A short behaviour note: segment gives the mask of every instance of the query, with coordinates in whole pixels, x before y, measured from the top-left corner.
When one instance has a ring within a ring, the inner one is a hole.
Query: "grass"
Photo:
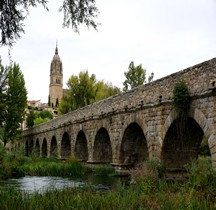
[[[112,166],[108,165],[106,166],[98,166],[94,168],[94,175],[96,176],[100,176],[104,177],[109,176],[115,176],[116,173],[115,172],[114,168]]]
[[[14,168],[15,172],[16,172],[17,176],[27,176],[25,175],[32,176],[50,176],[71,177],[82,177],[89,173],[90,169],[89,169],[83,165],[76,159],[72,157],[67,160],[68,161],[63,162],[59,160],[55,159],[43,158],[38,158],[33,161],[28,162],[18,166]]]
[[[0,187],[0,210],[9,210],[17,209],[22,210],[41,209],[74,209],[78,210],[91,209],[107,210],[118,209],[126,210],[153,209],[167,210],[172,209],[201,210],[211,210],[216,209],[216,173],[213,171],[210,158],[205,158],[201,157],[186,167],[188,171],[188,180],[181,182],[168,182],[162,177],[165,171],[163,166],[156,162],[148,161],[138,170],[134,171],[132,178],[132,182],[130,186],[119,185],[118,187],[110,191],[103,193],[92,187],[78,188],[74,189],[66,188],[59,190],[48,190],[42,195],[38,193],[31,195],[16,190],[12,188],[4,188]],[[75,157],[70,157],[67,161],[63,162],[55,159],[32,157],[25,157],[19,153],[12,153],[2,150],[0,153],[0,172],[1,178],[7,178],[14,175],[18,176],[29,175],[43,176],[82,177],[91,171],[96,177],[100,177],[107,179],[115,174],[112,168],[108,167],[97,167],[92,171],[84,166]]]
[[[93,210],[97,209],[102,210],[114,210],[119,209],[123,210],[152,209],[160,209],[165,210],[170,209],[195,210],[208,210],[215,209],[215,198],[203,197],[202,192],[195,190],[188,189],[182,186],[176,191],[172,189],[174,184],[165,184],[161,182],[156,185],[151,191],[146,191],[146,189],[139,186],[141,183],[138,184],[132,187],[119,186],[117,190],[104,193],[99,193],[94,189],[90,187],[74,189],[67,188],[60,190],[47,191],[42,196],[40,193],[36,193],[31,196],[27,194],[23,194],[11,188],[6,189],[0,188],[0,205],[2,210],[11,209],[9,210],[17,209],[21,210],[42,209],[60,209]],[[158,184],[163,186],[158,188]],[[145,186],[145,183],[141,184]]]
[[[63,162],[55,158],[43,158],[35,156],[28,157],[24,156],[24,147],[17,151],[10,151],[6,150],[3,146],[0,146],[0,179],[16,178],[26,176],[26,175],[33,176],[50,176],[73,177],[81,177],[88,173],[91,170],[82,164],[74,157],[70,157],[67,161]]]

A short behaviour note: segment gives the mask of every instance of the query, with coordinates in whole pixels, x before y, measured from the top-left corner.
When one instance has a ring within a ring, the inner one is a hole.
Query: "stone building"
[[[52,106],[54,107],[59,103],[63,96],[63,72],[62,63],[58,54],[58,48],[56,44],[55,54],[51,63],[50,70],[50,79],[49,90],[49,94],[50,106]]]

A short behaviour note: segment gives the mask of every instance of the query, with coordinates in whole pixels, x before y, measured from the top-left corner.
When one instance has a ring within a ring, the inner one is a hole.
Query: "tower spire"
[[[58,55],[58,45],[57,44],[58,44],[56,40],[56,44],[55,54]]]
[[[49,89],[50,103],[54,105],[59,103],[63,96],[63,87],[62,83],[63,79],[63,74],[62,63],[58,54],[58,49],[57,40],[56,42],[55,54],[53,57],[50,67],[50,82]]]

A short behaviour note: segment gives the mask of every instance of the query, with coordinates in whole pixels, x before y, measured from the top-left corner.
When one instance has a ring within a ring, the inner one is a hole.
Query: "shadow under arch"
[[[30,155],[32,155],[33,151],[34,143],[32,138],[30,141],[29,154]]]
[[[25,155],[28,156],[29,156],[29,144],[27,140],[25,143]]]
[[[84,131],[80,130],[77,136],[75,146],[75,156],[81,161],[87,161],[88,159],[88,152],[87,141]]]
[[[50,147],[50,156],[53,157],[57,157],[58,156],[57,145],[57,141],[55,136],[52,136]]]
[[[62,137],[61,146],[61,158],[64,159],[65,159],[71,156],[71,144],[69,134],[66,132],[65,132]]]
[[[171,124],[166,134],[164,139],[161,153],[161,157],[162,161],[167,169],[182,169],[194,159],[197,159],[199,152],[200,145],[204,135],[204,133],[202,129],[196,121],[191,117],[186,117],[183,122],[180,118],[175,119]]]
[[[40,148],[39,139],[37,137],[35,145],[35,154],[39,156],[40,156]]]
[[[139,164],[148,159],[148,154],[147,141],[143,132],[142,128],[135,122],[129,124],[127,128],[125,129],[122,140],[120,148],[120,152],[119,161],[120,164],[131,165],[135,165]]]
[[[47,142],[46,138],[43,139],[42,148],[42,157],[47,157]]]
[[[111,144],[110,137],[107,130],[103,127],[99,129],[95,137],[94,145],[93,150],[93,161],[97,163],[111,163],[112,161],[112,148]]]

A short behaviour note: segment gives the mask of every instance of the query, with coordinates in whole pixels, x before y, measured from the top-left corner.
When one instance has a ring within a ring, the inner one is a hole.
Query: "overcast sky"
[[[63,15],[57,11],[63,1],[59,0],[50,0],[48,6],[50,10],[49,13],[41,7],[30,9],[30,13],[25,22],[25,33],[14,45],[11,51],[12,60],[19,64],[24,75],[28,92],[28,100],[35,100],[48,101],[50,65],[55,52],[56,40],[58,41],[58,45],[59,55],[63,63],[64,87],[66,87],[66,82],[72,74],[78,75],[80,71],[87,70],[90,74],[94,73],[98,80],[103,80],[121,88],[124,80],[124,72],[128,70],[129,62],[134,61],[135,65],[141,64],[147,70],[147,74],[154,72],[154,79],[158,79],[196,64],[210,59],[216,56],[216,0],[108,0],[96,0],[100,13],[97,21],[101,24],[96,31],[82,26],[79,34],[74,33],[71,29],[62,29]],[[8,49],[4,47],[0,49],[0,55],[3,61],[3,65],[9,65],[8,53]]]

